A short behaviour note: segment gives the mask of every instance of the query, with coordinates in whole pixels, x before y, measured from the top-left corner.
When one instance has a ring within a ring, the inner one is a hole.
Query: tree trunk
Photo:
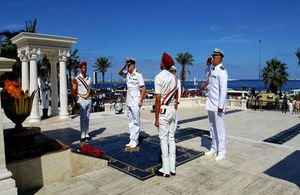
[[[104,88],[104,72],[102,72],[102,79],[103,77],[102,81],[103,85],[103,90]]]
[[[72,89],[72,85],[71,74],[71,70],[69,70],[69,80],[68,78],[69,82],[69,88]]]

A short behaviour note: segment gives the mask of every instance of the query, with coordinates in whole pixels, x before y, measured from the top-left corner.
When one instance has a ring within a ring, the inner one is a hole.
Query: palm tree
[[[78,49],[76,49],[72,52],[71,52],[70,56],[67,61],[66,64],[66,69],[67,69],[69,74],[68,79],[69,83],[69,87],[73,86],[72,85],[71,73],[73,72],[74,73],[77,68],[77,67],[80,63],[79,58],[78,54],[77,56]]]
[[[96,61],[95,66],[92,67],[97,68],[94,70],[102,73],[102,78],[103,88],[104,90],[104,75],[108,68],[112,67],[111,64],[111,62],[109,62],[109,59],[105,57],[99,57],[101,58],[97,58]]]
[[[298,48],[296,52],[297,53],[295,53],[298,58],[298,65],[300,65],[300,48]]]
[[[283,84],[285,84],[287,80],[288,74],[286,71],[287,68],[285,64],[275,58],[272,59],[266,62],[267,66],[262,71],[262,79],[264,80],[265,84],[265,86],[269,85],[269,90],[274,93],[276,94],[278,89],[280,89],[281,88]]]
[[[178,56],[174,59],[178,62],[177,63],[181,64],[182,68],[180,74],[180,78],[182,81],[182,92],[184,92],[185,86],[186,71],[190,74],[190,71],[188,70],[186,70],[186,64],[187,65],[193,66],[194,59],[193,58],[192,54],[191,54],[187,52],[185,53],[180,53],[176,55]]]
[[[35,33],[36,31],[36,29],[37,19],[32,20],[34,21],[30,20],[25,22],[25,26],[26,28],[25,32],[30,32]]]

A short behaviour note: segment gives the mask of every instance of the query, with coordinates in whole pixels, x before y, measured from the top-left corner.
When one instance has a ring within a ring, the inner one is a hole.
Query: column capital
[[[58,57],[59,55],[59,61],[62,62],[66,62],[68,57],[70,57],[70,50],[59,50]]]
[[[29,62],[29,55],[28,57],[29,53],[29,48],[25,48],[18,50],[18,57],[19,57],[21,62]]]
[[[37,61],[39,55],[41,55],[41,53],[40,48],[33,48],[29,50],[28,55],[30,60],[34,60]]]
[[[59,61],[58,54],[59,54],[58,51],[45,51],[47,52],[43,52],[46,54],[47,58],[52,65],[52,63],[55,64]]]

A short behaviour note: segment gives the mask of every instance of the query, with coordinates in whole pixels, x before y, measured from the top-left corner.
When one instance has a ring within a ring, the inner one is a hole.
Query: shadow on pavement
[[[300,150],[297,150],[270,168],[265,171],[264,173],[272,177],[285,180],[296,184],[299,188],[300,186]]]
[[[57,139],[63,143],[69,146],[71,146],[74,142],[79,141],[81,134],[79,130],[71,128],[63,128],[65,129],[52,130],[41,133],[51,138],[53,138]],[[107,129],[105,128],[99,128],[101,129],[94,130],[89,133],[89,135],[93,138],[102,133]]]

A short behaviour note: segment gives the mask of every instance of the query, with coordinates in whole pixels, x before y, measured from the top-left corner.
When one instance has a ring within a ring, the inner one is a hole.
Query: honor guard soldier
[[[44,119],[48,118],[48,114],[49,102],[51,96],[50,95],[51,90],[50,89],[51,85],[50,78],[49,78],[47,73],[46,66],[42,66],[40,69],[40,75],[38,78],[38,85],[40,92],[40,96],[43,113],[43,114],[41,118]]]
[[[121,76],[126,79],[127,88],[126,103],[126,109],[129,126],[130,132],[130,142],[125,146],[128,147],[133,148],[137,146],[139,142],[138,140],[140,131],[140,108],[142,104],[146,89],[143,77],[141,73],[135,69],[135,63],[136,63],[135,59],[131,58],[126,58],[126,64],[122,67],[118,73]],[[127,65],[127,69],[128,68],[127,72],[123,72]]]
[[[162,71],[155,77],[155,126],[158,127],[161,148],[162,160],[162,168],[156,171],[156,175],[166,177],[170,177],[170,175],[176,175],[175,167],[176,163],[176,155],[175,134],[176,126],[175,128],[176,113],[178,102],[177,94],[176,96],[178,86],[177,85],[177,80],[176,76],[169,72],[170,68],[175,64],[173,60],[168,54],[164,53],[163,54],[161,62],[160,67]]]
[[[88,132],[89,130],[89,120],[91,108],[91,97],[90,93],[91,87],[90,88],[91,82],[91,78],[86,74],[87,70],[87,63],[85,62],[81,62],[78,67],[80,68],[81,74],[77,75],[75,80],[73,80],[73,92],[74,98],[78,105],[79,105],[80,115],[80,123],[81,137],[80,142],[82,143],[88,140],[89,140],[93,139],[89,136]]]
[[[226,134],[224,122],[224,117],[226,105],[227,85],[228,77],[227,72],[222,64],[222,60],[224,57],[224,53],[218,49],[214,49],[212,56],[208,58],[206,68],[206,76],[208,77],[207,81],[208,97],[206,104],[206,108],[208,111],[208,115],[210,127],[210,131],[212,140],[212,143],[210,151],[205,153],[206,155],[211,156],[217,156],[216,161],[225,159],[226,151],[225,140]],[[211,71],[210,66],[212,63],[214,67],[213,67]]]
[[[178,94],[177,92],[178,98],[177,96],[178,100],[178,104],[180,103],[181,95],[181,84],[180,79],[177,78],[177,84]],[[178,125],[178,109],[177,107],[176,114],[175,128],[177,131]],[[173,66],[170,68],[170,72],[175,75],[176,75],[177,69],[175,66]]]

